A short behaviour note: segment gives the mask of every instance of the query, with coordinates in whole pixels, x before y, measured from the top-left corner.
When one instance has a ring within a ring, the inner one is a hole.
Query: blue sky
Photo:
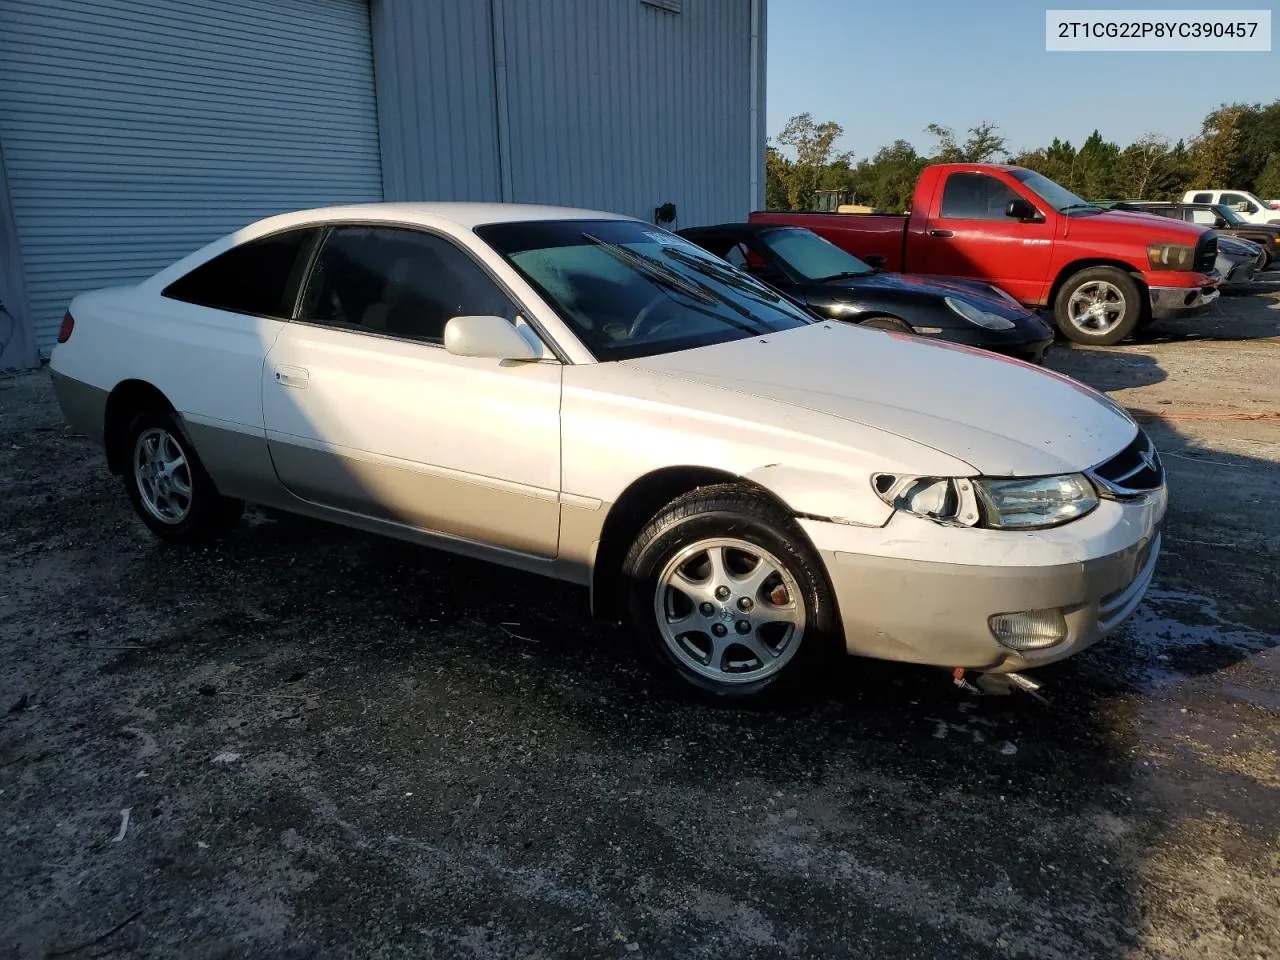
[[[767,127],[772,139],[791,115],[808,110],[817,121],[834,120],[845,128],[842,146],[864,159],[898,137],[925,149],[935,143],[923,130],[930,121],[961,131],[984,120],[996,122],[1013,151],[1047,144],[1056,134],[1078,144],[1097,127],[1106,139],[1125,144],[1147,132],[1163,133],[1172,140],[1197,134],[1203,115],[1227,101],[1267,102],[1280,97],[1280,16],[1271,0],[1251,0],[1217,5],[1228,9],[1273,9],[1272,52],[1245,53],[1167,52],[1135,53],[1050,53],[1045,50],[1045,9],[1208,9],[1216,5],[1165,0],[1156,7],[1140,2],[1108,3],[1103,0],[896,0],[865,2],[846,0],[769,0],[767,32]]]

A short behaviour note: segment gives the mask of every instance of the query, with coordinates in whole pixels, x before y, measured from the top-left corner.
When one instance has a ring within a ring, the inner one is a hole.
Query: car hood
[[[999,295],[991,285],[982,281],[970,281],[960,278],[889,273],[877,273],[854,278],[845,278],[807,287],[809,300],[855,301],[867,298],[885,303],[926,304],[943,307],[943,298],[948,297],[967,302],[979,309],[1013,321],[1021,326],[1033,321],[1040,326],[1033,313],[1023,306]],[[956,317],[959,325],[963,326],[965,322]]]
[[[1147,242],[1156,241],[1174,242],[1195,245],[1203,233],[1212,232],[1206,226],[1189,223],[1152,213],[1129,211],[1106,210],[1102,213],[1070,217],[1067,229],[1068,236],[1083,239],[1096,235],[1112,238],[1123,236]]]
[[[626,365],[807,409],[885,431],[929,447],[969,464],[976,472],[991,476],[1030,476],[1079,471],[1099,463],[1122,450],[1137,433],[1136,423],[1110,399],[1067,377],[1025,363],[971,348],[891,332],[820,322],[789,331],[626,361]]]

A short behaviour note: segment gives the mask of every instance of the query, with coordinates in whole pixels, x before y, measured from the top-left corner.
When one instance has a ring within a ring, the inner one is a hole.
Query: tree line
[[[1178,199],[1189,188],[1249,189],[1264,199],[1280,198],[1280,98],[1267,105],[1233,103],[1207,114],[1196,137],[1175,141],[1151,132],[1124,147],[1104,139],[1096,129],[1079,147],[1057,137],[1047,146],[1015,153],[1009,149],[996,124],[985,122],[968,129],[961,140],[953,129],[932,123],[924,130],[937,142],[931,154],[923,155],[903,138],[856,162],[853,152],[835,149],[844,129],[836,122],[816,122],[808,112],[793,116],[766,148],[766,203],[769,209],[815,210],[821,191],[838,191],[842,200],[894,213],[908,208],[918,175],[927,164],[943,162],[1003,162],[1017,164],[1044,174],[1085,199]]]

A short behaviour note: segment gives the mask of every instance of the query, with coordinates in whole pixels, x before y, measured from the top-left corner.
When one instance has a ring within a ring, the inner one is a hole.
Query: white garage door
[[[0,0],[0,135],[36,342],[47,356],[68,300],[83,290],[139,279],[219,236],[267,214],[310,206],[382,199],[368,1],[358,0]]]

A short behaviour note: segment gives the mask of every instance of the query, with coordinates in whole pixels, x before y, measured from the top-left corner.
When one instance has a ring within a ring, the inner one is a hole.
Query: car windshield
[[[1059,213],[1095,211],[1101,212],[1101,208],[1086,201],[1047,177],[1028,169],[1015,169],[1010,174],[1022,183]]]
[[[757,236],[760,242],[795,272],[807,280],[817,282],[853,276],[860,276],[874,272],[870,266],[814,232],[800,227],[765,230]]]
[[[505,259],[545,298],[598,360],[607,361],[653,355],[788,330],[814,323],[816,319],[770,288],[681,237],[643,222],[622,220],[547,220],[493,224],[476,227],[476,233]]]
[[[1219,204],[1214,206],[1214,211],[1226,221],[1229,225],[1237,227],[1246,225],[1247,222],[1235,210],[1228,206],[1223,204]]]

